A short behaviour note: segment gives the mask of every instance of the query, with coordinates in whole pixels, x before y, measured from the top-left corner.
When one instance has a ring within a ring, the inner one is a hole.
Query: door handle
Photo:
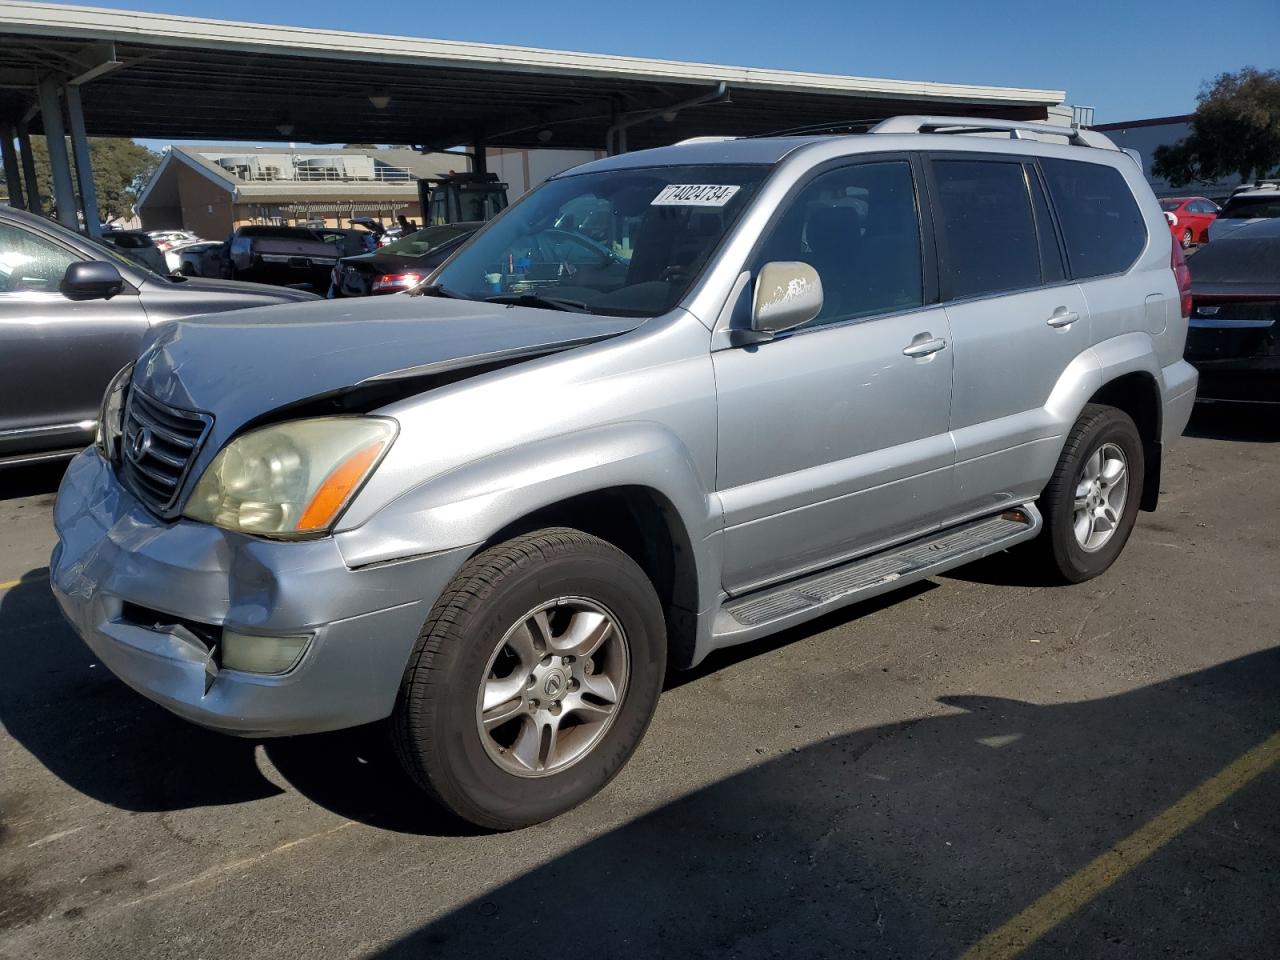
[[[922,341],[914,341],[902,351],[905,356],[913,358],[921,358],[943,350],[947,344],[946,340],[941,338],[935,338]]]
[[[1079,319],[1079,314],[1073,311],[1069,311],[1064,307],[1058,307],[1046,322],[1050,327],[1057,328],[1068,327]]]

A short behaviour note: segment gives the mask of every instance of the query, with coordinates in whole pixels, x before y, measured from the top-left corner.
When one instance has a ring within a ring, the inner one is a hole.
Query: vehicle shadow
[[[552,941],[565,956],[723,958],[955,957],[1280,728],[1275,689],[1280,680],[1280,647],[1117,696],[1045,706],[988,696],[951,696],[941,701],[956,711],[944,716],[855,731],[777,757],[653,811],[485,893],[379,952],[380,959],[493,957],[495,944]],[[1027,952],[1027,957],[1259,956],[1272,954],[1280,924],[1275,913],[1276,772],[1274,768],[1189,827],[1089,906],[1098,889],[1075,885],[1059,897],[1070,917]],[[1154,849],[1128,847],[1129,862]],[[1014,956],[1015,950],[996,950],[983,956]]]
[[[48,495],[47,505],[51,505],[69,461],[60,459],[59,461],[0,469],[0,500],[16,499],[44,495]]]
[[[153,812],[241,803],[279,794],[280,789],[261,772],[253,754],[258,745],[288,784],[313,802],[345,818],[396,832],[435,836],[471,835],[478,831],[431,804],[401,769],[381,725],[307,736],[261,740],[235,738],[196,727],[133,692],[100,664],[62,617],[48,586],[48,569],[31,570],[17,586],[0,595],[0,725],[51,772],[83,794],[116,807],[137,812]],[[926,582],[754,643],[715,653],[695,671],[673,672],[666,685],[673,689],[720,669],[935,588]]]
[[[367,727],[332,734],[258,741],[227,736],[188,724],[128,688],[103,667],[64,620],[48,587],[47,569],[29,571],[16,586],[0,595],[0,726],[54,775],[81,793],[122,810],[153,812],[243,803],[282,792],[259,768],[254,755],[259,743],[282,777],[309,799],[348,818],[396,831],[446,836],[468,831],[460,823],[428,804],[400,770],[379,728]]]
[[[1274,406],[1223,404],[1197,404],[1185,431],[1184,436],[1239,442],[1280,442],[1280,408]]]

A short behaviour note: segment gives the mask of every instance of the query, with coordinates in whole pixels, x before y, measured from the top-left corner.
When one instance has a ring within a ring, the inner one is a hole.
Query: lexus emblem
[[[544,684],[544,692],[546,696],[554,698],[562,690],[564,683],[564,678],[557,672],[552,672],[547,677]]]
[[[133,460],[138,461],[142,459],[150,449],[153,441],[153,437],[149,428],[143,427],[132,438],[130,444],[130,453]]]

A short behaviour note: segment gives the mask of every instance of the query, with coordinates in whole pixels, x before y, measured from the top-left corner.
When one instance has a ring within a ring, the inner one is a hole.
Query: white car
[[[200,275],[199,271],[193,268],[199,261],[199,255],[206,251],[223,245],[220,241],[209,241],[197,239],[181,241],[173,244],[164,249],[163,254],[170,273],[181,273],[187,275]],[[188,265],[188,269],[183,269],[184,262]]]
[[[1255,221],[1280,217],[1280,180],[1263,180],[1236,188],[1224,205],[1218,216],[1208,227],[1208,238],[1211,242],[1228,235],[1240,227]]]

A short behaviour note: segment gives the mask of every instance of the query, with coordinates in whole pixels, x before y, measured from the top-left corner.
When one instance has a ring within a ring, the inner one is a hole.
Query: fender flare
[[[664,497],[676,511],[692,545],[700,588],[707,575],[701,554],[703,544],[718,532],[722,518],[707,491],[710,484],[701,477],[695,460],[677,434],[653,421],[632,421],[605,425],[521,445],[423,481],[382,508],[362,526],[336,535],[346,563],[354,567],[479,545],[531,513],[574,497],[620,487],[647,487]]]
[[[1100,390],[1122,377],[1138,373],[1151,379],[1156,422],[1150,436],[1143,438],[1146,463],[1141,505],[1144,510],[1154,510],[1158,499],[1162,461],[1163,403],[1162,399],[1163,377],[1155,345],[1150,335],[1144,332],[1131,332],[1101,342],[1080,353],[1068,366],[1055,385],[1045,406],[1054,420],[1067,428],[1079,418],[1085,406]]]

